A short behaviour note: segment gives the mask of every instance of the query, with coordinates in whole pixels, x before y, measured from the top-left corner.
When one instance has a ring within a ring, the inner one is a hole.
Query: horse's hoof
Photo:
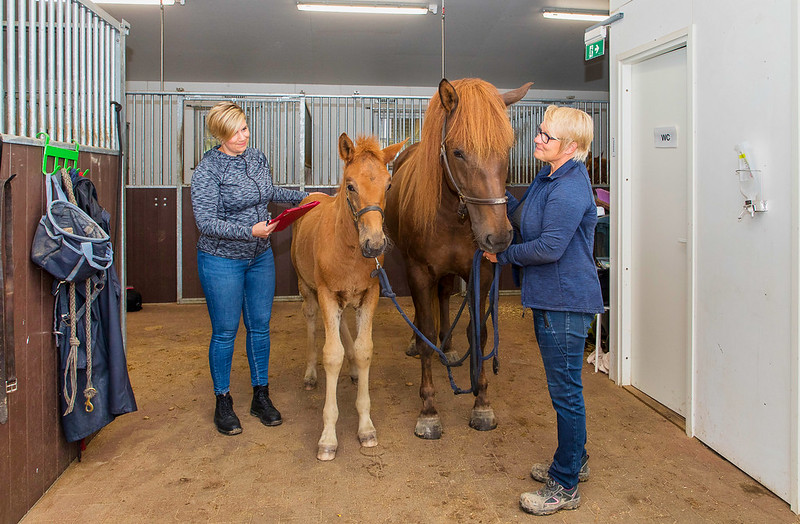
[[[378,445],[377,435],[375,431],[371,431],[363,435],[359,435],[359,440],[362,447],[374,447]]]
[[[458,362],[461,358],[459,354],[454,350],[452,350],[445,353],[447,359],[447,363],[452,367],[458,367],[462,365],[462,363]]]
[[[356,376],[351,376],[351,383],[356,386],[358,385],[358,377]]]
[[[317,384],[315,380],[310,379],[306,379],[305,381],[304,379],[304,388],[307,392],[308,391],[315,389]]]
[[[437,415],[436,417],[423,417],[418,418],[414,433],[418,438],[434,440],[441,438],[443,432],[440,419]]]
[[[497,425],[496,417],[492,408],[486,409],[473,409],[469,426],[479,431],[489,431],[495,429]]]
[[[337,446],[319,446],[318,450],[317,459],[321,461],[329,461],[334,459],[336,454]]]
[[[420,358],[420,354],[414,342],[412,342],[407,348],[405,352],[406,355],[412,357],[416,358]]]

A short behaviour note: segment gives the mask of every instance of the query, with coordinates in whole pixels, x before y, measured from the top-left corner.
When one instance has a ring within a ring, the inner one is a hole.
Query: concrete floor
[[[140,411],[120,417],[90,441],[81,461],[73,463],[21,522],[25,523],[54,522],[365,522],[525,522],[537,519],[518,509],[519,493],[540,487],[527,476],[531,463],[550,460],[556,443],[555,417],[547,395],[541,360],[533,338],[530,314],[523,318],[518,296],[502,297],[500,372],[490,378],[490,397],[500,425],[492,432],[477,432],[467,426],[473,398],[451,394],[444,369],[436,364],[437,404],[445,430],[442,440],[424,441],[412,436],[418,408],[419,362],[403,354],[410,332],[389,301],[381,298],[374,331],[375,352],[371,375],[372,417],[378,432],[379,447],[361,449],[356,438],[355,388],[346,376],[339,377],[339,450],[335,461],[322,463],[315,459],[324,397],[324,373],[320,367],[321,387],[309,392],[301,387],[305,360],[305,328],[298,302],[277,302],[273,313],[270,394],[285,418],[283,425],[267,429],[247,413],[251,394],[243,334],[238,337],[232,375],[232,394],[245,431],[231,438],[218,434],[212,425],[213,397],[206,359],[210,329],[204,305],[150,305],[128,316],[129,368]],[[546,518],[549,522],[720,523],[800,523],[787,504],[697,440],[687,437],[677,422],[586,365],[584,375],[592,479],[581,485],[582,507]],[[460,386],[467,380],[465,369],[455,370]]]

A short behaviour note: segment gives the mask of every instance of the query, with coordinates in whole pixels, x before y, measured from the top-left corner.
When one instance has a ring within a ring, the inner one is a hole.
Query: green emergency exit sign
[[[605,49],[604,44],[605,40],[602,39],[595,42],[585,45],[585,61],[588,61],[597,57],[604,55]]]

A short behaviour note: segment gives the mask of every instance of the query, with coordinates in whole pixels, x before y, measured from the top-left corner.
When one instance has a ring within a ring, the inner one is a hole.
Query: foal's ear
[[[389,146],[388,146],[382,150],[383,156],[383,160],[384,164],[387,164],[393,160],[402,149],[406,143],[410,139],[408,138],[403,141]]]
[[[342,133],[339,138],[338,142],[338,146],[339,154],[342,160],[347,164],[353,160],[355,152],[355,148],[353,143],[346,133]]]
[[[440,82],[438,89],[440,99],[443,107],[448,115],[449,114],[456,109],[459,99],[454,87],[452,85],[447,79],[443,78]]]

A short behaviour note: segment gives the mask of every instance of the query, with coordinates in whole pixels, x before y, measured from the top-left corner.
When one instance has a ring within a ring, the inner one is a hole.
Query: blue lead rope
[[[474,320],[479,317],[480,305],[480,267],[483,251],[476,250],[473,260],[468,286],[471,291],[465,299],[466,303],[469,299],[469,306],[472,322],[472,329],[470,335],[470,347],[467,353],[455,363],[450,364],[443,350],[432,342],[418,329],[401,308],[392,289],[385,271],[376,258],[376,269],[371,273],[372,277],[378,276],[383,296],[390,298],[399,312],[415,333],[431,348],[437,353],[442,363],[446,366],[451,388],[455,395],[469,393],[477,396],[477,386],[484,361],[493,358],[493,371],[496,375],[498,371],[498,353],[499,341],[498,322],[500,265],[494,264],[494,273],[491,287],[489,293],[489,303],[486,314],[479,323]],[[471,385],[470,389],[462,389],[457,386],[452,375],[452,368],[461,364],[469,354],[470,358],[470,377]],[[484,356],[481,350],[481,327],[490,314],[492,318],[494,335],[494,347],[488,355]],[[458,321],[463,310],[463,303],[453,324],[450,328],[442,344],[448,339]]]

